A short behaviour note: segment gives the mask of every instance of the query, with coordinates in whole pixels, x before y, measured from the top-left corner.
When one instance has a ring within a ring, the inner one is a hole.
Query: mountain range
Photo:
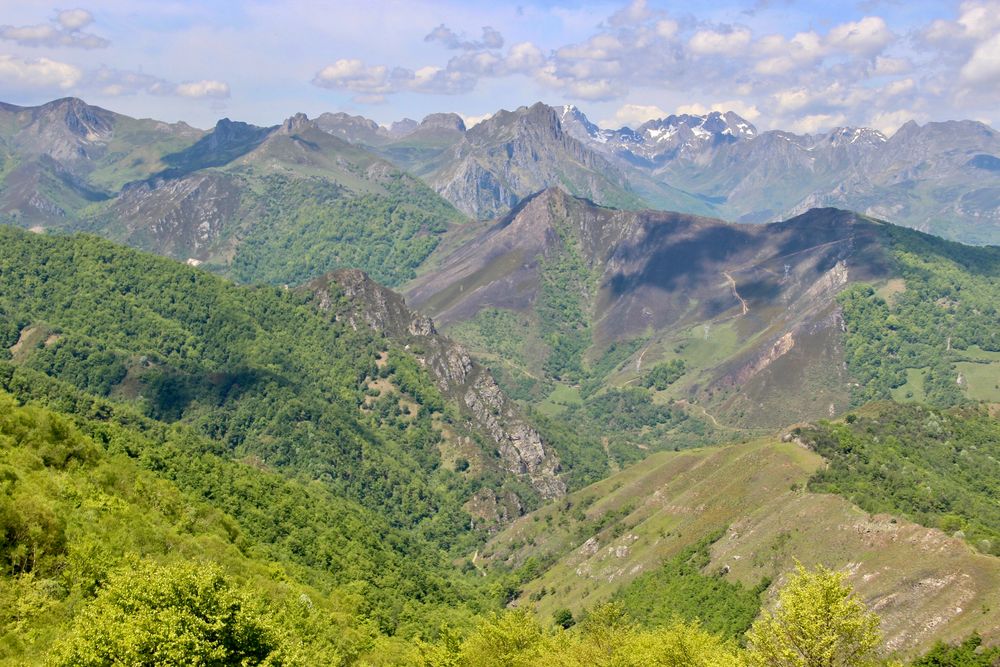
[[[351,130],[348,123],[326,125],[349,141],[370,146],[404,168],[413,168],[459,209],[476,218],[491,218],[509,208],[512,193],[520,198],[549,186],[559,186],[601,204],[624,208],[649,207],[719,217],[736,222],[764,222],[781,220],[817,207],[832,206],[854,210],[897,224],[972,243],[1000,242],[1000,182],[995,161],[1000,152],[1000,133],[976,120],[918,125],[911,120],[889,137],[874,129],[843,127],[810,136],[775,130],[762,132],[733,112],[670,116],[645,122],[637,128],[601,129],[574,106],[548,107],[541,103],[510,112],[502,111],[465,131],[456,121],[449,135],[437,135],[434,147],[421,155],[424,141],[417,127],[382,133],[378,142]],[[403,160],[397,152],[404,144],[409,150]],[[521,155],[531,155],[528,170]],[[593,171],[606,178],[583,177]]]
[[[927,651],[996,658],[1000,621],[993,599],[1000,584],[1000,430],[1000,263],[996,131],[975,122],[908,124],[891,136],[852,127],[812,136],[760,130],[734,113],[670,116],[630,129],[601,129],[576,108],[536,105],[499,113],[470,127],[454,113],[384,126],[350,114],[295,115],[270,128],[224,119],[209,130],[125,116],[67,98],[37,107],[0,106],[0,336],[0,664],[78,664],[91,654],[175,646],[158,614],[196,614],[191,627],[237,653],[253,650],[291,664],[480,664],[532,636],[562,647],[616,633],[650,644],[650,632],[682,633],[735,659],[751,626],[803,572],[832,568],[878,618],[882,654],[909,660]],[[234,625],[254,641],[216,637],[214,628]]]

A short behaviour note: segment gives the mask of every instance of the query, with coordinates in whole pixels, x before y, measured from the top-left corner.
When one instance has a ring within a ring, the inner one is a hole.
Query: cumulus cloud
[[[425,42],[438,42],[450,49],[470,50],[499,49],[504,45],[504,39],[500,32],[489,26],[483,26],[482,31],[482,37],[480,41],[462,40],[459,35],[442,23],[423,38]]]
[[[192,98],[206,98],[222,99],[230,97],[230,88],[228,84],[224,82],[215,80],[201,80],[199,81],[185,82],[177,85],[175,91],[178,96]]]
[[[494,115],[492,112],[479,115],[471,115],[459,114],[461,117],[467,129],[472,127],[490,118]]]
[[[925,119],[925,114],[906,109],[891,111],[884,111],[877,113],[868,120],[867,125],[874,128],[887,135],[891,135],[897,131],[902,125],[911,120],[921,121]]]
[[[971,57],[961,70],[961,76],[964,81],[971,84],[988,84],[1000,81],[1000,33],[983,42],[976,47]]]
[[[105,48],[109,45],[109,41],[94,34],[82,31],[83,28],[93,23],[94,19],[89,11],[80,8],[60,11],[49,23],[22,26],[0,25],[0,39],[17,43],[21,46],[34,47],[57,47],[91,49]]]
[[[803,134],[812,134],[835,127],[847,124],[847,117],[843,114],[812,114],[800,118],[791,123],[788,127],[792,132]]]
[[[882,88],[882,93],[888,96],[894,96],[912,92],[916,87],[915,81],[911,78],[906,78],[893,81]]]
[[[65,90],[74,87],[83,77],[83,72],[78,68],[70,64],[45,58],[31,59],[22,59],[9,55],[0,55],[0,81],[11,86],[30,88],[57,88]]]
[[[341,88],[364,94],[381,94],[392,92],[393,86],[389,79],[389,70],[385,65],[369,66],[359,59],[340,59],[320,70],[313,79],[313,83],[321,87],[332,88]]]
[[[827,43],[831,48],[865,56],[874,55],[880,52],[895,39],[895,35],[890,31],[885,21],[880,17],[868,16],[858,21],[841,24],[832,28],[827,37]]]
[[[63,28],[73,31],[78,30],[90,24],[94,21],[92,14],[88,11],[80,8],[65,10],[61,11],[56,15],[56,20]]]
[[[85,76],[83,83],[88,87],[98,90],[103,94],[111,96],[122,96],[143,93],[158,96],[174,96],[195,99],[225,99],[230,97],[230,88],[227,83],[215,80],[202,80],[185,82],[178,84],[159,77],[142,72],[106,67],[102,67]]]
[[[700,55],[722,55],[733,56],[739,54],[750,44],[751,34],[748,29],[739,27],[726,30],[719,30],[705,29],[695,32],[687,44],[692,53]]]
[[[632,0],[626,6],[612,14],[608,19],[608,23],[612,26],[618,27],[639,24],[647,20],[653,16],[653,12],[648,8],[646,0]]]
[[[906,73],[912,69],[912,64],[907,58],[876,56],[874,63],[873,74],[877,76],[888,76]]]

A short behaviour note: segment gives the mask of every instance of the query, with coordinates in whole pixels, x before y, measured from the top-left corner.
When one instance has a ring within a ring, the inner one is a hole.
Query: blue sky
[[[542,0],[537,2],[384,0],[215,2],[95,0],[81,6],[0,0],[0,101],[31,105],[70,94],[123,113],[209,127],[221,116],[271,125],[299,110],[313,116],[328,110],[358,113],[382,122],[452,110],[472,121],[496,111],[542,100],[551,104],[573,103],[603,126],[633,125],[667,113],[733,109],[761,127],[813,132],[841,125],[869,125],[890,133],[907,120],[979,119],[997,125],[1000,118],[1000,0],[945,1],[863,0],[856,2],[761,0],[702,2],[585,2]]]

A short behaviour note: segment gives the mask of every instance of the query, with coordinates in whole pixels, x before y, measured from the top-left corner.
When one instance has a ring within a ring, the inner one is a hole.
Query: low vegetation
[[[810,491],[840,493],[867,511],[894,513],[949,533],[957,532],[982,551],[1000,556],[1000,422],[983,407],[972,407],[943,410],[911,404],[880,404],[857,414],[849,414],[842,423],[826,423],[799,431],[802,439],[830,462],[809,481]]]

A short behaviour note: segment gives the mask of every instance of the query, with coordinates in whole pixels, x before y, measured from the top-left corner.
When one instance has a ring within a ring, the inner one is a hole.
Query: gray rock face
[[[361,116],[354,116],[344,113],[323,113],[315,119],[316,125],[325,131],[347,142],[369,145],[377,145],[390,139],[390,132],[386,130],[373,121]]]
[[[226,175],[212,172],[200,172],[180,179],[157,179],[139,182],[125,188],[112,207],[111,214],[124,228],[123,239],[130,245],[181,258],[199,258],[209,248],[218,241],[226,226],[240,208],[241,194],[239,187]]]
[[[356,270],[339,270],[308,285],[321,309],[342,313],[352,327],[368,327],[402,344],[411,346],[413,355],[428,369],[441,392],[461,406],[472,427],[484,435],[496,446],[503,469],[512,474],[524,477],[545,498],[565,495],[565,483],[558,477],[559,459],[532,427],[525,422],[517,407],[498,386],[489,370],[476,363],[462,346],[437,333],[431,319],[408,309],[402,296],[372,281],[364,272]],[[346,301],[345,308],[338,310],[337,299],[341,296]]]
[[[501,111],[468,130],[460,141],[435,160],[436,167],[425,176],[433,187],[460,210],[475,218],[488,219],[505,213],[524,197],[549,187],[560,185],[579,195],[610,206],[640,201],[631,191],[624,174],[606,158],[566,132],[555,109],[539,103],[529,107],[522,107],[512,112]]]
[[[435,113],[427,116],[422,120],[419,127],[426,129],[436,129],[453,130],[459,132],[466,132],[466,127],[464,121],[458,114],[452,113]]]

